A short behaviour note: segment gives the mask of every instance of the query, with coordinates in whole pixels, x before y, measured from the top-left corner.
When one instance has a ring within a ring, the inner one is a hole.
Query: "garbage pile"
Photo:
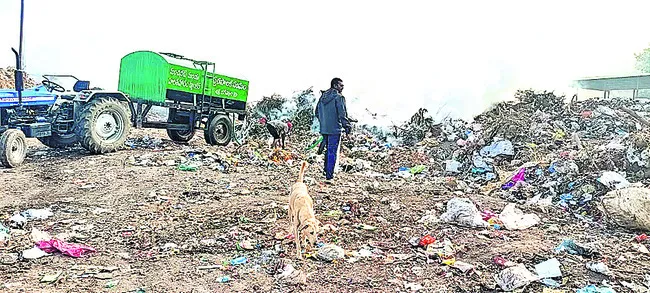
[[[13,67],[8,67],[6,68],[0,68],[0,89],[11,89],[15,88],[15,82],[14,84],[15,77],[15,73],[16,69]],[[25,73],[23,78],[24,88],[29,88],[34,86],[38,84],[34,79]]]
[[[266,118],[269,121],[274,120],[291,121],[294,126],[293,135],[300,137],[307,134],[313,128],[314,118],[314,111],[316,100],[312,87],[299,92],[290,98],[284,97],[278,94],[264,97],[259,101],[249,106],[247,110],[247,120],[244,126],[244,136],[250,139],[269,139],[270,135],[265,127],[258,121],[262,118]]]

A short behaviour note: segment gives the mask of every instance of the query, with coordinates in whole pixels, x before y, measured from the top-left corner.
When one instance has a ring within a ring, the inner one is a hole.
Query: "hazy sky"
[[[554,89],[571,95],[570,80],[585,76],[633,73],[634,53],[649,45],[648,16],[650,1],[588,1],[257,1],[233,0],[229,1],[69,0],[25,0],[25,65],[30,74],[70,73],[107,89],[116,89],[120,57],[135,50],[169,51],[197,59],[206,59],[217,63],[217,72],[249,80],[251,100],[275,93],[286,94],[313,86],[317,89],[327,89],[330,78],[337,76],[344,79],[350,108],[358,112],[365,107],[403,119],[424,105],[434,112],[443,104],[442,112],[465,116],[477,113],[492,102],[509,98],[517,88]],[[0,0],[0,66],[13,65],[13,56],[9,48],[18,45],[19,0]]]

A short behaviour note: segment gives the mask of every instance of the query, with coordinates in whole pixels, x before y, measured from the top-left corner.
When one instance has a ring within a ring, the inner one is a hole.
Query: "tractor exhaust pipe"
[[[23,82],[24,72],[22,65],[23,39],[23,31],[24,9],[24,0],[21,0],[20,26],[19,45],[19,49],[17,52],[13,47],[12,50],[15,55],[16,60],[15,83],[15,89],[18,94],[18,103],[19,107],[22,107],[22,92],[24,88]]]

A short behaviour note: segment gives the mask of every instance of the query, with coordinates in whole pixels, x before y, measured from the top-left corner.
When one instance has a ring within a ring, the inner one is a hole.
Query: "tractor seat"
[[[73,91],[75,92],[79,92],[90,89],[90,83],[89,81],[85,81],[80,80],[76,81],[73,87]]]

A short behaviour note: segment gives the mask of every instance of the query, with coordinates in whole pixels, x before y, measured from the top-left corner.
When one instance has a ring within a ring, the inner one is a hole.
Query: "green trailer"
[[[249,85],[248,81],[215,73],[215,63],[195,60],[171,53],[158,53],[150,51],[136,51],[125,56],[121,59],[118,90],[128,96],[132,117],[132,124],[138,128],[165,128],[170,138],[175,141],[190,141],[197,129],[203,130],[206,142],[213,145],[227,145],[234,136],[234,121],[245,119]],[[167,122],[146,121],[146,117],[153,106],[169,108]]]

